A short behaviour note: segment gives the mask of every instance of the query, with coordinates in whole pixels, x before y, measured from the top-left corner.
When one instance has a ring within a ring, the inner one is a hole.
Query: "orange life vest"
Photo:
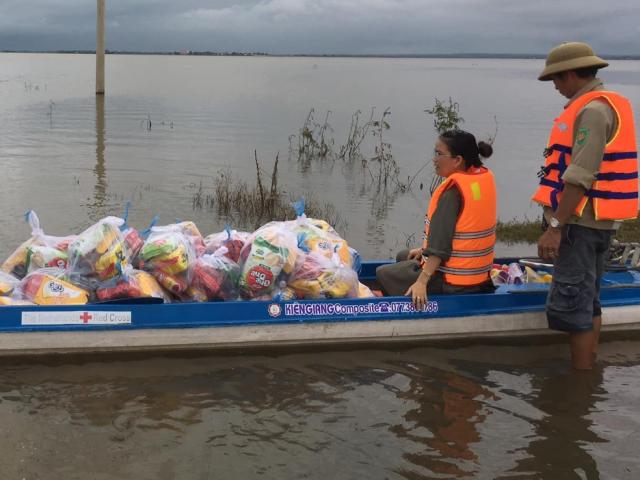
[[[538,203],[550,207],[555,211],[559,204],[564,186],[562,176],[571,161],[571,156],[574,134],[574,123],[581,109],[593,100],[606,101],[617,115],[617,128],[611,140],[606,144],[600,169],[593,184],[575,210],[575,215],[581,216],[589,198],[592,199],[596,220],[624,220],[637,218],[638,209],[638,164],[634,122],[631,104],[626,98],[614,92],[606,91],[591,91],[579,97],[555,120],[545,152],[546,163],[540,174],[541,178],[539,187],[532,199]]]
[[[428,238],[431,220],[442,194],[449,188],[458,188],[462,198],[462,206],[456,224],[453,240],[451,257],[446,261],[441,263],[438,270],[442,272],[447,283],[454,285],[468,286],[480,284],[488,280],[494,257],[497,195],[493,173],[484,167],[472,167],[465,172],[457,172],[446,178],[433,193],[425,219],[425,233],[423,248],[428,248]]]

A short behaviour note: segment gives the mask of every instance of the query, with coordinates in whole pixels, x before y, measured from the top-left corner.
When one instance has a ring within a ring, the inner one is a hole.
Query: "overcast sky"
[[[197,50],[316,54],[419,54],[442,53],[545,53],[554,45],[565,40],[589,41],[599,54],[640,54],[640,0],[300,0],[106,0],[107,16],[106,49],[156,51]],[[95,0],[0,0],[0,49],[37,50],[78,49],[95,49]]]

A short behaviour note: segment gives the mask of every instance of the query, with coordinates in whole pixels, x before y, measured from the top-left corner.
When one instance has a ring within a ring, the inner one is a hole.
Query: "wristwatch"
[[[561,225],[559,221],[556,217],[551,216],[549,220],[549,226],[552,228],[556,228],[556,229],[561,227]]]

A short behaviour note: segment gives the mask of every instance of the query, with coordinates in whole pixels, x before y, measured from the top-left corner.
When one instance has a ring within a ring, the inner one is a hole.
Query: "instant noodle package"
[[[239,283],[243,296],[250,298],[256,298],[272,294],[279,282],[285,280],[294,270],[297,254],[296,236],[286,225],[285,222],[272,222],[265,225],[252,234],[241,253],[240,258],[242,268]]]

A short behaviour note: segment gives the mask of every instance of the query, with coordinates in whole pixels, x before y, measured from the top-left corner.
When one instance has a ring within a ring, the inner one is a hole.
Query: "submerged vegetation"
[[[255,184],[251,184],[244,180],[236,178],[228,171],[220,171],[214,180],[213,193],[206,193],[202,183],[192,198],[192,207],[197,210],[204,209],[214,211],[219,217],[224,219],[238,229],[255,229],[267,222],[277,220],[288,220],[295,219],[296,215],[292,205],[297,198],[295,194],[288,194],[281,190],[278,184],[278,167],[279,159],[277,155],[272,170],[266,179],[257,155],[254,151],[256,178]],[[307,216],[326,220],[339,231],[346,231],[347,224],[334,205],[330,203],[321,203],[311,196],[305,194],[305,212]]]
[[[297,134],[289,136],[289,157],[300,165],[302,172],[306,172],[316,162],[341,162],[352,173],[361,172],[365,181],[359,190],[362,195],[369,195],[371,200],[371,213],[377,219],[383,219],[397,195],[411,191],[415,179],[427,168],[433,169],[431,162],[427,162],[411,176],[403,177],[401,170],[392,152],[392,146],[386,135],[391,128],[391,111],[389,107],[376,117],[376,109],[372,108],[368,115],[364,116],[360,110],[352,114],[345,141],[337,147],[333,136],[334,130],[330,123],[331,111],[327,111],[319,122],[314,109],[310,110]],[[296,194],[283,192],[278,184],[279,157],[277,155],[272,170],[267,176],[264,172],[254,150],[256,177],[255,185],[235,177],[228,171],[219,171],[214,179],[212,191],[201,184],[191,200],[193,208],[213,211],[221,218],[233,224],[234,228],[254,229],[269,221],[292,219],[296,217],[292,205],[297,198]],[[498,222],[496,232],[498,240],[507,244],[522,243],[536,244],[542,232],[540,218]],[[435,98],[434,106],[423,111],[432,117],[434,130],[439,134],[446,131],[459,128],[465,119],[460,115],[459,104],[450,98],[446,101]],[[347,229],[346,220],[341,216],[336,206],[328,202],[320,202],[305,192],[306,214],[311,217],[323,218],[340,230]],[[621,242],[632,242],[640,239],[640,219],[623,223],[615,238]],[[442,180],[432,170],[429,190],[431,194]],[[498,132],[498,122],[494,116],[495,132],[486,140],[492,145]],[[150,116],[145,126],[150,129],[151,121]],[[408,241],[415,234],[406,235]]]

